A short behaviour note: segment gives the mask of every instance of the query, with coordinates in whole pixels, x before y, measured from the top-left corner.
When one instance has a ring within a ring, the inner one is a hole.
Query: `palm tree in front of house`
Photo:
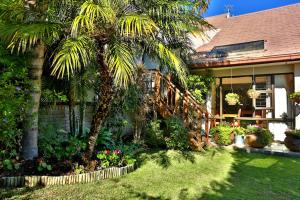
[[[28,67],[29,69],[29,74],[32,86],[30,91],[31,101],[31,106],[27,111],[26,116],[26,125],[22,142],[22,154],[25,160],[30,160],[38,156],[38,115],[41,92],[41,80],[47,47],[51,44],[59,40],[62,35],[65,32],[66,24],[61,23],[70,20],[70,16],[67,14],[74,10],[75,4],[70,4],[73,0],[64,0],[60,1],[56,0],[51,1],[45,0],[2,0],[0,4],[0,38],[7,43],[8,48],[13,52],[22,53],[29,52],[31,57],[31,62]]]
[[[70,37],[63,42],[55,53],[52,74],[61,77],[68,76],[72,73],[86,66],[94,60],[98,66],[98,72],[101,83],[97,92],[99,95],[95,113],[93,117],[88,140],[87,158],[91,158],[100,129],[109,112],[114,93],[114,87],[125,87],[132,82],[137,69],[135,57],[137,53],[144,52],[158,57],[162,64],[175,72],[182,83],[184,83],[186,72],[184,63],[176,50],[189,49],[189,43],[188,34],[192,33],[196,34],[201,32],[203,27],[208,25],[199,14],[207,8],[207,1],[179,0],[88,0],[82,4],[80,13],[73,22]]]

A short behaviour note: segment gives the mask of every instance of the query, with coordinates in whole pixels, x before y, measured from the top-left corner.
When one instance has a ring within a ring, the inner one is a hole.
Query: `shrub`
[[[252,134],[256,135],[257,139],[257,142],[263,145],[264,146],[270,145],[271,144],[273,140],[273,136],[271,132],[267,129],[262,128],[257,126],[248,126],[246,130],[246,134]]]
[[[119,149],[117,149],[113,151],[108,150],[102,151],[97,154],[97,158],[99,159],[100,167],[103,168],[113,167],[113,166],[117,167],[121,167],[134,164],[136,160],[131,156],[130,155],[126,155]]]
[[[159,120],[154,120],[152,121],[151,121],[146,129],[145,140],[145,144],[146,144],[151,147],[157,148],[158,147],[165,147],[166,144],[165,143],[164,138],[163,131],[161,128],[161,121]]]
[[[101,129],[99,135],[97,139],[97,146],[107,148],[113,145],[114,145],[113,135],[111,131],[107,129],[103,129],[105,128]]]
[[[216,142],[220,145],[229,145],[232,143],[231,136],[232,132],[233,134],[234,128],[231,127],[227,125],[220,125],[215,127],[210,130],[210,134],[216,139],[217,137],[217,141]]]
[[[29,104],[28,101],[28,89],[30,84],[27,78],[27,70],[21,65],[3,67],[0,62],[0,123],[0,160],[11,159],[18,157],[22,135],[22,127],[24,126],[25,118],[25,114]],[[0,59],[2,57],[0,51]]]
[[[41,133],[39,135],[39,151],[41,156],[48,160],[54,159],[59,160],[67,160],[72,159],[75,157],[81,157],[81,155],[86,148],[86,143],[85,138],[79,138],[75,136],[69,136],[67,132],[63,130],[59,130],[55,125],[49,125],[41,129]]]
[[[233,133],[237,135],[245,135],[246,131],[246,129],[242,127],[234,127],[236,128],[232,128]]]
[[[300,129],[296,130],[287,131],[284,133],[288,136],[292,136],[296,138],[300,139]]]
[[[182,120],[178,118],[174,117],[173,117],[166,120],[166,133],[167,137],[165,139],[167,148],[171,149],[186,150],[187,150],[189,146],[188,141],[188,130],[185,128]]]

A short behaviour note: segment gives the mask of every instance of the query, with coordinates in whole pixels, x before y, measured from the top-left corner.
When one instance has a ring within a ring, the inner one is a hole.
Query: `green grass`
[[[104,199],[201,199],[222,199],[235,200],[249,199],[263,200],[274,199],[278,200],[283,199],[300,199],[300,159],[261,155],[257,154],[250,154],[226,150],[211,150],[204,153],[181,153],[173,151],[162,151],[145,154],[142,154],[139,160],[140,167],[134,172],[118,179],[106,180],[95,183],[30,189],[0,190],[0,198],[17,199]]]

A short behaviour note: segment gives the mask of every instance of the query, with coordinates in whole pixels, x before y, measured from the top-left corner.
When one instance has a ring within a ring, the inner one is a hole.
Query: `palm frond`
[[[14,20],[14,21],[23,19],[25,14],[24,5],[24,1],[22,0],[2,0],[0,3],[0,19],[7,21],[11,21]]]
[[[133,78],[136,65],[135,64],[133,54],[129,45],[119,40],[115,39],[114,38],[109,44],[107,48],[106,55],[106,59],[110,72],[113,74],[114,78],[114,82],[116,86],[124,87],[126,88]]]
[[[161,42],[157,41],[155,41],[149,44],[154,47],[153,49],[154,53],[159,57],[160,61],[176,73],[176,74],[183,85],[186,86],[186,78],[187,74],[186,67],[184,63],[181,59],[177,54],[167,47]]]
[[[71,73],[75,73],[73,72],[87,66],[94,58],[94,52],[96,52],[94,46],[93,42],[88,37],[84,36],[79,36],[75,38],[69,38],[62,42],[62,43],[58,48],[56,51],[54,56],[52,65],[53,69],[51,75],[54,75],[60,78],[64,77],[65,73],[69,77]]]
[[[89,32],[94,32],[95,29],[99,23],[112,23],[116,18],[116,14],[114,10],[113,11],[112,6],[109,0],[95,1],[89,1],[91,0],[87,1],[81,6],[81,10],[79,16],[76,17],[73,22],[72,27],[72,35],[75,36],[79,33],[78,32],[79,28],[84,28]]]
[[[124,15],[118,19],[118,26],[120,30],[121,35],[129,37],[128,36],[136,37],[136,36],[140,37],[143,35],[152,35],[158,28],[155,23],[149,16],[135,13],[132,13]]]
[[[47,43],[48,41],[52,41],[58,39],[61,30],[61,26],[60,24],[45,22],[36,22],[38,23],[10,24],[4,23],[0,23],[0,37],[4,40],[9,42],[8,48],[12,51],[23,52],[23,53],[28,49],[32,48],[34,46],[41,40]]]

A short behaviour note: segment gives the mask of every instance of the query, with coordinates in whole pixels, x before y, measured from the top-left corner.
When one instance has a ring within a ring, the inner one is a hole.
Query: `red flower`
[[[109,155],[110,154],[110,150],[106,150],[105,153],[105,154]]]

